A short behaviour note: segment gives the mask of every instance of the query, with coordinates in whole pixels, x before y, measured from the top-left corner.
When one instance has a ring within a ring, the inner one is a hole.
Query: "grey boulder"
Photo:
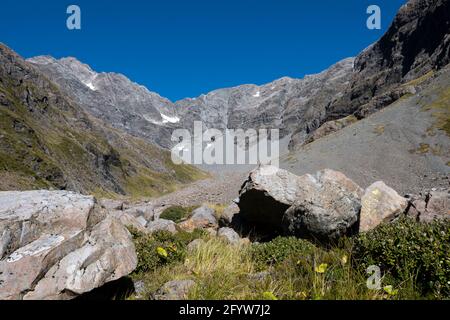
[[[286,234],[326,243],[336,241],[344,236],[355,234],[357,231],[357,224],[361,208],[360,199],[362,192],[361,188],[343,174],[332,170],[324,170],[319,172],[315,176],[309,175],[303,176],[300,191],[297,199],[293,205],[287,210],[283,218],[283,225]]]
[[[223,239],[230,244],[239,244],[241,239],[238,233],[234,230],[230,228],[225,227],[218,230],[217,236],[222,239]]]
[[[154,300],[186,300],[188,296],[189,291],[196,283],[192,280],[175,280],[167,283],[162,286],[154,295]]]
[[[159,220],[152,221],[148,223],[146,228],[148,233],[152,234],[153,233],[160,231],[167,231],[173,234],[178,233],[176,225],[173,221],[169,220],[161,219],[157,219]]]
[[[328,241],[353,232],[358,219],[360,208],[360,201],[363,191],[359,186],[340,172],[327,169],[312,175],[297,176],[287,171],[270,166],[262,166],[251,172],[240,193],[239,205],[240,209],[240,216],[244,223],[253,227],[264,234],[274,235],[278,233],[305,238],[311,238]]]

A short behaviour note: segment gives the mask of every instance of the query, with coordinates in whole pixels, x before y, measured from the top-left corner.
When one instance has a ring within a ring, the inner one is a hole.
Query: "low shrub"
[[[200,230],[196,230],[191,233],[181,231],[175,234],[165,231],[159,231],[151,235],[140,232],[133,228],[130,228],[130,232],[132,233],[138,258],[138,264],[135,272],[138,273],[152,271],[160,267],[183,260],[186,254],[188,244],[193,240],[204,237],[206,235],[204,231]]]
[[[268,266],[280,263],[289,258],[304,256],[313,252],[316,247],[308,241],[291,237],[278,237],[269,242],[256,244],[252,245],[249,253],[259,268],[263,269]]]
[[[414,282],[423,295],[432,294],[435,298],[450,297],[450,221],[437,221],[427,224],[420,224],[407,217],[396,222],[383,225],[372,231],[361,235],[355,240],[355,252],[354,256],[357,264],[364,268],[373,265],[379,266],[388,277],[398,282]]]
[[[160,216],[161,219],[164,219],[174,221],[175,223],[179,223],[180,222],[189,216],[196,207],[187,207],[187,208],[180,206],[173,206],[164,210]]]

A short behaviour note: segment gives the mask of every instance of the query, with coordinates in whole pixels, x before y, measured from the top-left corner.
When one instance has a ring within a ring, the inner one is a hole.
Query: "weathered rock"
[[[194,210],[191,216],[188,220],[182,222],[179,225],[181,229],[186,231],[191,232],[196,229],[201,229],[216,228],[218,227],[218,223],[217,219],[215,215],[215,211],[211,208],[206,206],[201,207]]]
[[[425,213],[421,215],[420,220],[424,222],[439,219],[450,219],[450,191],[442,192],[437,191],[433,191],[428,194],[427,201],[427,205]]]
[[[138,299],[142,299],[144,296],[146,290],[145,289],[145,285],[144,281],[141,280],[133,282],[134,288],[134,293],[136,298]]]
[[[150,204],[139,204],[141,205],[132,206],[123,211],[135,217],[143,217],[146,221],[150,221],[154,220],[154,215],[155,215],[153,206]]]
[[[259,232],[275,234],[282,233],[302,237],[335,238],[348,233],[357,221],[360,207],[359,200],[363,191],[358,185],[341,173],[331,170],[325,170],[318,172],[315,176],[311,175],[297,176],[283,170],[268,166],[263,166],[251,172],[240,193],[239,207],[241,211],[240,215],[245,223],[255,227]]]
[[[362,193],[362,189],[351,180],[341,173],[330,170],[319,171],[315,176],[308,175],[304,176],[301,190],[296,201],[286,212],[283,218],[283,225],[286,234],[327,243],[335,241],[341,237],[347,235],[351,235],[357,232],[357,228],[358,216],[361,208],[360,197]]]
[[[229,243],[234,245],[235,244],[239,244],[241,239],[238,233],[234,230],[230,228],[225,227],[218,230],[217,236],[225,240]]]
[[[165,284],[155,293],[154,298],[156,300],[186,300],[190,289],[196,284],[193,280],[174,280],[176,281],[171,281]]]
[[[425,198],[417,197],[413,197],[410,201],[409,207],[407,212],[407,216],[411,217],[421,222],[430,222],[434,220],[443,219],[450,219],[450,190],[445,191],[432,191],[426,194]]]
[[[108,282],[116,280],[131,273],[136,268],[137,258],[131,236],[124,226],[115,218],[107,217],[100,207],[96,205],[94,198],[64,191],[31,191],[29,192],[0,192],[0,231],[1,239],[0,272],[0,299],[70,299],[99,287]]]
[[[99,199],[98,202],[102,207],[109,211],[110,210],[123,210],[124,208],[124,202],[120,200],[104,199]]]
[[[236,203],[232,203],[232,204],[225,208],[219,219],[219,226],[222,227],[228,227],[232,225],[235,218],[239,213],[240,209]]]
[[[394,220],[404,213],[408,203],[406,199],[400,196],[396,191],[384,184],[384,182],[379,181],[368,187],[361,201],[362,205],[360,217],[360,232],[366,232],[376,228],[379,224],[390,222]]]
[[[318,129],[307,135],[305,139],[304,144],[308,144],[340,130],[354,123],[358,120],[355,116],[351,115],[344,118],[336,120],[328,121],[321,125]]]
[[[159,231],[167,231],[174,234],[178,232],[176,225],[173,221],[169,220],[161,219],[157,219],[159,220],[152,221],[148,223],[146,228],[148,233],[153,233]]]
[[[62,259],[47,272],[42,280],[39,281],[33,291],[26,294],[23,299],[51,299],[60,298],[62,293],[70,292],[79,295],[99,287],[108,282],[117,280],[133,271],[136,267],[137,259],[134,246],[129,233],[119,221],[115,219],[107,218],[95,226],[83,246],[71,252]]]
[[[147,232],[146,226],[147,222],[142,216],[136,217],[126,212],[122,211],[112,211],[111,210],[110,215],[118,219],[122,224],[126,226],[130,226],[136,229],[141,232]]]
[[[187,250],[190,251],[194,251],[198,249],[199,247],[200,246],[206,242],[202,239],[195,239],[187,245]]]
[[[269,166],[263,166],[256,169],[250,173],[241,190],[238,204],[240,211],[239,215],[246,225],[258,228],[260,232],[275,232],[280,229],[284,213],[295,201],[298,197],[300,192],[301,178],[284,170]]]

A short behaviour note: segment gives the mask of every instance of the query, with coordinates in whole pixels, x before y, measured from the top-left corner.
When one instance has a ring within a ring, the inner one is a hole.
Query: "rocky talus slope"
[[[450,133],[449,129],[450,113],[450,66],[437,72],[434,77],[423,83],[416,94],[406,96],[382,110],[327,136],[323,136],[311,143],[295,149],[287,155],[282,157],[281,167],[300,175],[326,168],[341,171],[360,185],[366,187],[375,180],[383,180],[401,193],[416,193],[426,189],[442,186],[447,188],[450,184]]]
[[[173,190],[177,184],[189,182],[203,175],[197,170],[188,166],[175,166],[170,159],[170,153],[158,147],[113,128],[88,114],[69,97],[65,95],[51,82],[35,68],[4,45],[0,46],[0,190],[21,190],[33,188],[46,188],[67,189],[85,193],[95,193],[107,195],[150,196]]]

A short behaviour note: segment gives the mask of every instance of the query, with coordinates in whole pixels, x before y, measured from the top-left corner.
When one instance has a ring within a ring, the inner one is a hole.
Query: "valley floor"
[[[174,206],[181,206],[188,207],[201,205],[205,203],[216,204],[225,204],[230,203],[239,196],[239,190],[248,173],[238,172],[216,172],[211,173],[211,177],[203,180],[196,181],[172,193],[150,200],[150,202],[155,208],[159,207]]]

